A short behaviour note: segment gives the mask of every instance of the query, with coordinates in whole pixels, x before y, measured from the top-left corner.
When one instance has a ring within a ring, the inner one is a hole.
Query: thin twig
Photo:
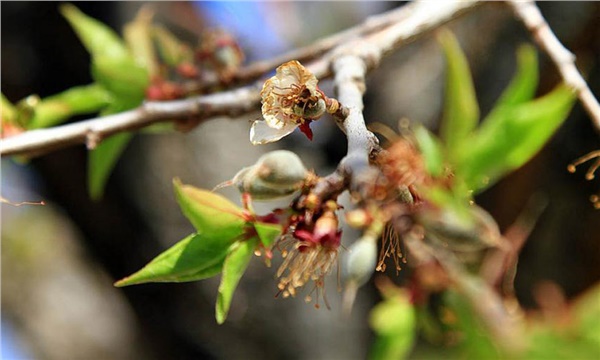
[[[366,89],[366,79],[367,63],[357,55],[344,55],[335,59],[332,67],[335,75],[334,80],[338,99],[349,111],[344,121],[338,123],[348,139],[348,153],[340,163],[343,172],[350,176],[350,189],[358,192],[362,182],[368,180],[360,178],[368,173],[364,171],[369,167],[369,156],[372,150],[378,148],[378,141],[374,134],[367,129],[363,114],[364,105],[362,97]]]
[[[505,231],[503,237],[506,241],[506,245],[492,250],[485,258],[480,268],[480,276],[489,284],[495,287],[501,286],[506,295],[510,296],[514,296],[514,278],[519,255],[526,241],[533,230],[538,220],[548,203],[547,199],[540,196],[533,196],[528,202],[513,224]]]
[[[596,130],[600,133],[600,105],[590,89],[588,85],[575,65],[575,56],[561,44],[544,18],[539,9],[533,1],[529,0],[510,0],[506,2],[513,10],[515,14],[524,24],[531,33],[534,39],[540,48],[545,51],[555,64],[561,75],[565,83],[569,86],[576,92],[579,99],[591,118]]]
[[[118,114],[101,117],[52,128],[29,131],[0,141],[0,156],[23,154],[34,156],[75,144],[87,144],[93,147],[108,136],[121,132],[139,129],[158,122],[169,121],[191,117],[204,121],[216,116],[227,115],[239,115],[258,109],[260,84],[208,95],[192,97],[184,100],[157,102],[148,102],[133,110]],[[351,53],[357,54],[366,62],[368,70],[376,66],[381,56],[405,44],[415,37],[439,26],[463,13],[467,9],[472,8],[477,1],[435,4],[428,2],[417,2],[409,7],[403,7],[395,16],[395,23],[364,38],[358,38],[355,42],[342,43],[307,66],[318,78],[322,79],[332,75],[331,66],[340,55]]]
[[[465,1],[446,1],[442,2],[426,1],[415,1],[410,8],[410,16],[405,17],[382,30],[370,34],[341,44],[328,53],[308,64],[307,66],[319,79],[331,76],[332,69],[331,64],[339,55],[348,53],[357,54],[367,62],[367,71],[371,70],[377,66],[382,57],[439,27],[467,12],[483,2],[476,0],[467,0]]]
[[[328,176],[319,180],[311,192],[312,198],[321,202],[338,195],[350,186],[350,190],[359,191],[362,183],[369,183],[365,176],[372,172],[366,171],[369,167],[369,156],[372,150],[378,148],[377,138],[367,129],[363,114],[364,103],[362,97],[366,89],[365,79],[367,66],[364,60],[356,55],[341,55],[335,59],[332,66],[334,75],[334,80],[338,101],[344,105],[343,110],[334,117],[338,126],[346,134],[348,141],[347,155],[343,158],[334,172]]]
[[[377,138],[367,129],[362,111],[364,106],[362,97],[366,89],[365,83],[367,71],[376,67],[384,55],[414,39],[419,35],[438,27],[478,4],[477,1],[435,3],[429,2],[417,2],[412,4],[411,16],[365,38],[343,44],[333,50],[323,58],[307,66],[320,77],[326,76],[333,72],[338,101],[343,104],[346,111],[344,119],[335,119],[338,125],[348,138],[348,149],[347,154],[338,166],[336,172],[323,179],[315,188],[314,194],[338,194],[349,184],[351,190],[364,198],[365,193],[376,178],[379,172],[368,164],[372,152],[380,150]]]
[[[30,156],[36,156],[74,144],[86,144],[90,149],[95,147],[102,139],[117,133],[139,129],[159,122],[193,118],[195,120],[203,120],[222,115],[236,116],[246,113],[255,109],[260,100],[257,87],[249,86],[235,90],[181,100],[165,102],[147,102],[136,109],[116,114],[46,129],[31,130],[16,136],[4,139],[0,143],[0,155],[7,155],[26,154]]]
[[[280,65],[291,60],[296,60],[302,62],[309,61],[318,57],[340,44],[348,41],[380,30],[392,24],[411,16],[418,3],[411,3],[380,14],[370,16],[360,24],[321,39],[306,46],[292,50],[281,55],[262,61],[258,61],[243,67],[233,76],[228,85],[235,84],[242,84],[257,80]],[[183,85],[187,92],[201,92],[215,87],[221,85],[221,80],[216,75],[208,79],[204,79],[200,82],[190,82]]]

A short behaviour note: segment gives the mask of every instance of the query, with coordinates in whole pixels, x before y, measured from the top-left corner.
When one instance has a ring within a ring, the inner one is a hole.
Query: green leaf
[[[94,80],[116,96],[120,103],[128,103],[131,108],[140,104],[144,97],[145,90],[149,82],[149,74],[145,63],[138,63],[121,38],[110,28],[104,24],[84,14],[71,4],[61,5],[61,12],[67,19],[92,57],[91,69]]]
[[[159,255],[139,271],[115,283],[118,287],[151,282],[185,282],[199,280],[211,277],[217,275],[221,270],[230,246],[234,243],[235,239],[224,239],[213,236],[210,234],[201,234],[198,233],[190,235]]]
[[[146,69],[151,77],[158,74],[158,65],[154,50],[152,39],[152,33],[151,29],[154,12],[149,7],[144,6],[140,8],[135,19],[131,22],[125,25],[123,32],[125,41],[133,56],[137,64]]]
[[[28,129],[35,113],[35,109],[41,101],[40,97],[36,94],[32,94],[23,99],[22,99],[15,104],[15,115],[14,122],[20,127],[24,129]]]
[[[273,244],[276,239],[282,235],[283,229],[281,225],[277,224],[265,223],[259,222],[255,222],[254,226],[258,236],[262,244],[266,248],[270,248]]]
[[[543,317],[531,319],[536,321],[530,321],[528,329],[528,349],[522,358],[531,359],[597,359],[600,352],[600,324],[598,320],[600,316],[600,286],[598,283],[578,297],[568,309],[566,316]],[[564,319],[570,319],[566,324]],[[559,313],[553,315],[560,315]]]
[[[560,85],[550,93],[533,101],[510,107],[504,107],[495,113],[494,118],[486,118],[479,130],[472,138],[457,164],[456,172],[465,182],[468,189],[478,192],[497,182],[501,177],[525,164],[538,152],[565,120],[575,100],[573,92],[564,85]]]
[[[597,320],[600,319],[600,285],[598,284],[581,295],[580,297],[574,305],[573,309],[576,327],[581,336],[597,349],[597,354],[600,353],[600,322]]]
[[[184,43],[178,40],[176,36],[175,36],[165,28],[159,25],[154,25],[152,28],[152,33],[153,37],[156,41],[160,56],[165,63],[170,66],[175,66],[184,61],[193,61],[193,54],[190,48]]]
[[[101,198],[103,194],[105,185],[111,173],[117,162],[133,135],[132,133],[124,132],[112,136],[104,140],[95,148],[88,153],[88,190],[92,199],[97,200]]]
[[[216,306],[216,319],[219,324],[224,323],[230,307],[233,294],[239,282],[247,267],[255,249],[258,244],[258,238],[253,238],[246,241],[240,241],[233,245],[225,260],[223,267],[223,272],[220,285],[218,291],[218,296]]]
[[[406,358],[413,346],[415,340],[416,330],[416,312],[410,301],[410,297],[407,291],[401,289],[397,289],[392,293],[387,295],[385,300],[375,306],[371,312],[370,319],[370,324],[377,336],[374,346],[371,350],[370,359],[401,359]]]
[[[529,328],[529,350],[520,358],[531,360],[564,359],[597,359],[600,352],[600,347],[596,344],[580,337],[575,334],[566,333],[561,333],[547,326],[539,326],[533,329]]]
[[[246,220],[242,209],[237,206],[222,196],[206,190],[199,189],[189,185],[183,185],[179,179],[174,179],[174,186],[176,195],[180,206],[184,214],[198,231],[202,233],[209,233],[221,238],[228,239],[238,238],[245,233]]]
[[[454,291],[446,291],[444,294],[444,303],[451,318],[456,319],[450,324],[450,327],[460,332],[460,337],[462,340],[458,345],[460,353],[460,358],[471,359],[498,359],[502,358],[492,339],[491,335],[487,328],[479,318],[475,316],[475,312],[470,302],[462,295]]]
[[[538,80],[538,62],[536,50],[533,46],[526,44],[520,46],[517,52],[517,71],[510,83],[496,103],[488,118],[493,117],[494,112],[498,109],[507,106],[513,106],[523,103],[532,99],[537,88]]]
[[[64,4],[60,6],[60,12],[69,22],[86,48],[93,57],[104,56],[112,58],[121,58],[130,56],[125,45],[118,35],[109,27],[97,20],[86,15],[74,6],[70,4]]]
[[[438,38],[444,50],[447,61],[447,70],[445,90],[445,97],[444,116],[441,125],[440,131],[443,142],[444,140],[449,160],[453,161],[457,152],[459,152],[461,147],[466,145],[465,142],[467,138],[477,125],[479,117],[479,111],[472,78],[467,60],[459,45],[458,41],[452,33],[448,31],[442,31]]]
[[[109,104],[112,99],[109,93],[101,86],[97,84],[91,84],[89,85],[74,87],[63,92],[46,98],[40,101],[34,108],[34,114],[28,127],[30,129],[43,128],[56,125],[75,115],[95,113],[98,112]]]
[[[135,107],[141,104],[145,95],[145,91],[149,84],[149,73],[144,67],[140,65],[131,57],[126,57],[116,58],[105,56],[98,56],[93,59],[92,64],[92,76],[96,82],[100,84],[112,93],[119,99],[119,102],[127,103],[129,108]]]
[[[422,126],[418,126],[414,131],[414,135],[417,141],[419,149],[425,161],[426,168],[429,174],[434,177],[438,177],[442,175],[444,163],[442,146],[439,141],[440,140],[426,128]]]

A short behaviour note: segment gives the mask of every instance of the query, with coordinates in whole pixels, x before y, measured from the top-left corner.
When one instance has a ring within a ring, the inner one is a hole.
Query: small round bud
[[[366,210],[362,209],[357,209],[345,213],[345,217],[346,223],[350,226],[354,228],[362,228],[368,226],[372,222],[372,218],[370,214]]]
[[[300,188],[306,178],[310,174],[306,169],[298,156],[292,152],[285,150],[277,150],[264,155],[259,159],[255,165],[240,170],[230,182],[237,186],[240,192],[250,194],[254,200],[271,200],[290,195]]]
[[[301,160],[295,153],[285,150],[276,150],[268,153],[260,157],[255,166],[255,172],[258,177],[266,183],[276,187],[288,187],[297,185],[303,181],[307,177],[308,172]]]
[[[425,227],[428,239],[432,241],[442,242],[444,246],[448,246],[450,249],[458,251],[478,251],[491,246],[498,246],[501,237],[499,229],[497,224],[490,214],[478,206],[474,205],[468,208],[468,217],[462,216],[452,209],[444,208],[439,211],[425,212],[419,216],[419,222]]]
[[[377,244],[374,238],[367,237],[363,237],[350,246],[348,256],[346,259],[346,282],[352,282],[357,286],[361,286],[368,281],[375,270],[377,259]]]

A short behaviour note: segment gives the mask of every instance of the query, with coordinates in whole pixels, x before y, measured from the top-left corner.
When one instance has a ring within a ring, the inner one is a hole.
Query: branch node
[[[92,150],[96,148],[102,140],[102,138],[100,134],[96,131],[92,129],[88,129],[85,136],[85,141],[86,147],[88,150]]]

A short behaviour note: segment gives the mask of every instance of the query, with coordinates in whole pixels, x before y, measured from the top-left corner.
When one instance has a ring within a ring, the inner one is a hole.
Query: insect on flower
[[[263,144],[276,141],[291,133],[298,127],[312,141],[312,132],[309,126],[310,122],[318,119],[326,112],[334,113],[340,106],[336,100],[326,97],[322,91],[317,87],[318,79],[299,62],[294,60],[277,67],[276,75],[266,81],[261,92],[263,120],[258,120],[253,123],[250,133],[250,139],[253,144]]]

